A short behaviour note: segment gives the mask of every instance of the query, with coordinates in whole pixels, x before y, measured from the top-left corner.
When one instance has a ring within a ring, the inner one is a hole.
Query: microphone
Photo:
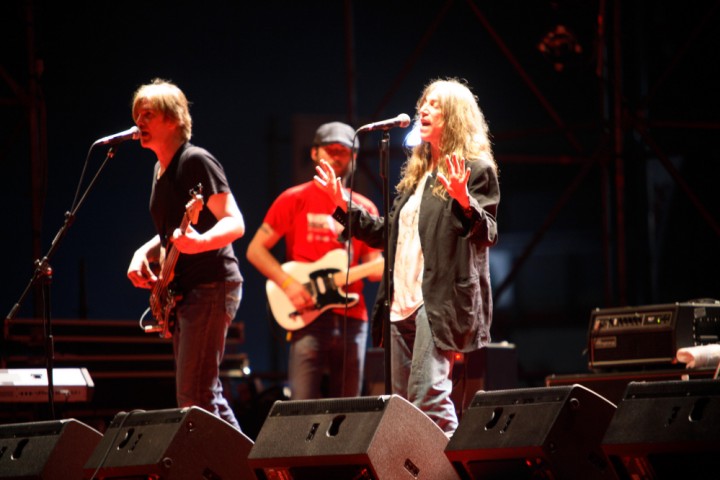
[[[115,145],[123,142],[129,140],[136,140],[140,138],[140,129],[136,126],[131,127],[131,128],[121,132],[98,139],[93,144],[93,146],[100,145]]]
[[[394,118],[389,119],[372,123],[362,126],[358,129],[356,133],[368,132],[376,130],[388,130],[396,127],[405,128],[409,126],[411,121],[410,117],[406,114],[402,113]]]

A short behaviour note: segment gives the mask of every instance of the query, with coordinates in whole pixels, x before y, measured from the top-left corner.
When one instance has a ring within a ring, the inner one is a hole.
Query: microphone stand
[[[44,346],[46,358],[46,367],[48,383],[48,400],[51,420],[55,419],[53,368],[54,364],[54,342],[52,332],[50,293],[50,288],[52,281],[52,268],[49,262],[56,252],[61,241],[74,221],[78,210],[84,202],[110,158],[115,155],[115,147],[111,145],[104,160],[95,175],[89,183],[85,191],[75,207],[65,213],[65,221],[54,238],[47,253],[42,259],[38,259],[34,262],[35,270],[28,284],[17,301],[11,309],[5,319],[6,326],[13,319],[26,297],[39,280],[43,280],[42,288],[43,306]]]
[[[391,346],[390,323],[390,268],[388,260],[389,242],[389,211],[390,207],[389,166],[389,153],[390,139],[389,130],[383,130],[382,137],[380,143],[380,176],[383,180],[382,184],[384,229],[384,250],[385,254],[384,271],[384,314],[382,329],[382,339],[384,347],[384,363],[385,393],[388,395],[392,394]]]

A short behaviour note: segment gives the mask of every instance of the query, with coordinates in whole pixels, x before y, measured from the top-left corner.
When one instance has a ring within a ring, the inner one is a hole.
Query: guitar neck
[[[333,279],[337,286],[341,287],[372,275],[381,275],[384,264],[382,256],[377,259],[367,263],[363,263],[352,267],[347,272],[338,272],[334,274]]]
[[[165,286],[172,276],[179,256],[179,253],[172,243],[170,242],[167,249],[167,254],[165,260],[162,265],[160,276],[161,283]],[[190,224],[190,219],[187,214],[185,214],[179,228],[181,232],[185,232]]]

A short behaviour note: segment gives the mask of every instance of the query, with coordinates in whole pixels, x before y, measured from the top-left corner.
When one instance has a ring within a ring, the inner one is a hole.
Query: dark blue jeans
[[[360,396],[363,373],[367,335],[367,322],[350,318],[345,320],[343,316],[330,312],[326,312],[305,327],[292,333],[289,361],[289,379],[292,400],[321,398],[321,384],[324,373],[329,373],[329,398]]]
[[[173,341],[176,369],[176,394],[178,407],[198,406],[216,415],[239,429],[239,425],[232,410],[223,394],[223,388],[219,376],[219,368],[224,354],[227,331],[238,310],[242,294],[242,284],[237,282],[216,282],[200,285],[184,293],[183,298],[176,310],[176,317]]]

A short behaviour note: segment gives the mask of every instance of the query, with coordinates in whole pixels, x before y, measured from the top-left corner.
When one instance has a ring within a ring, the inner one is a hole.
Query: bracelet
[[[285,290],[288,285],[293,282],[294,278],[290,275],[288,275],[282,283],[281,285],[281,289],[284,290]]]

